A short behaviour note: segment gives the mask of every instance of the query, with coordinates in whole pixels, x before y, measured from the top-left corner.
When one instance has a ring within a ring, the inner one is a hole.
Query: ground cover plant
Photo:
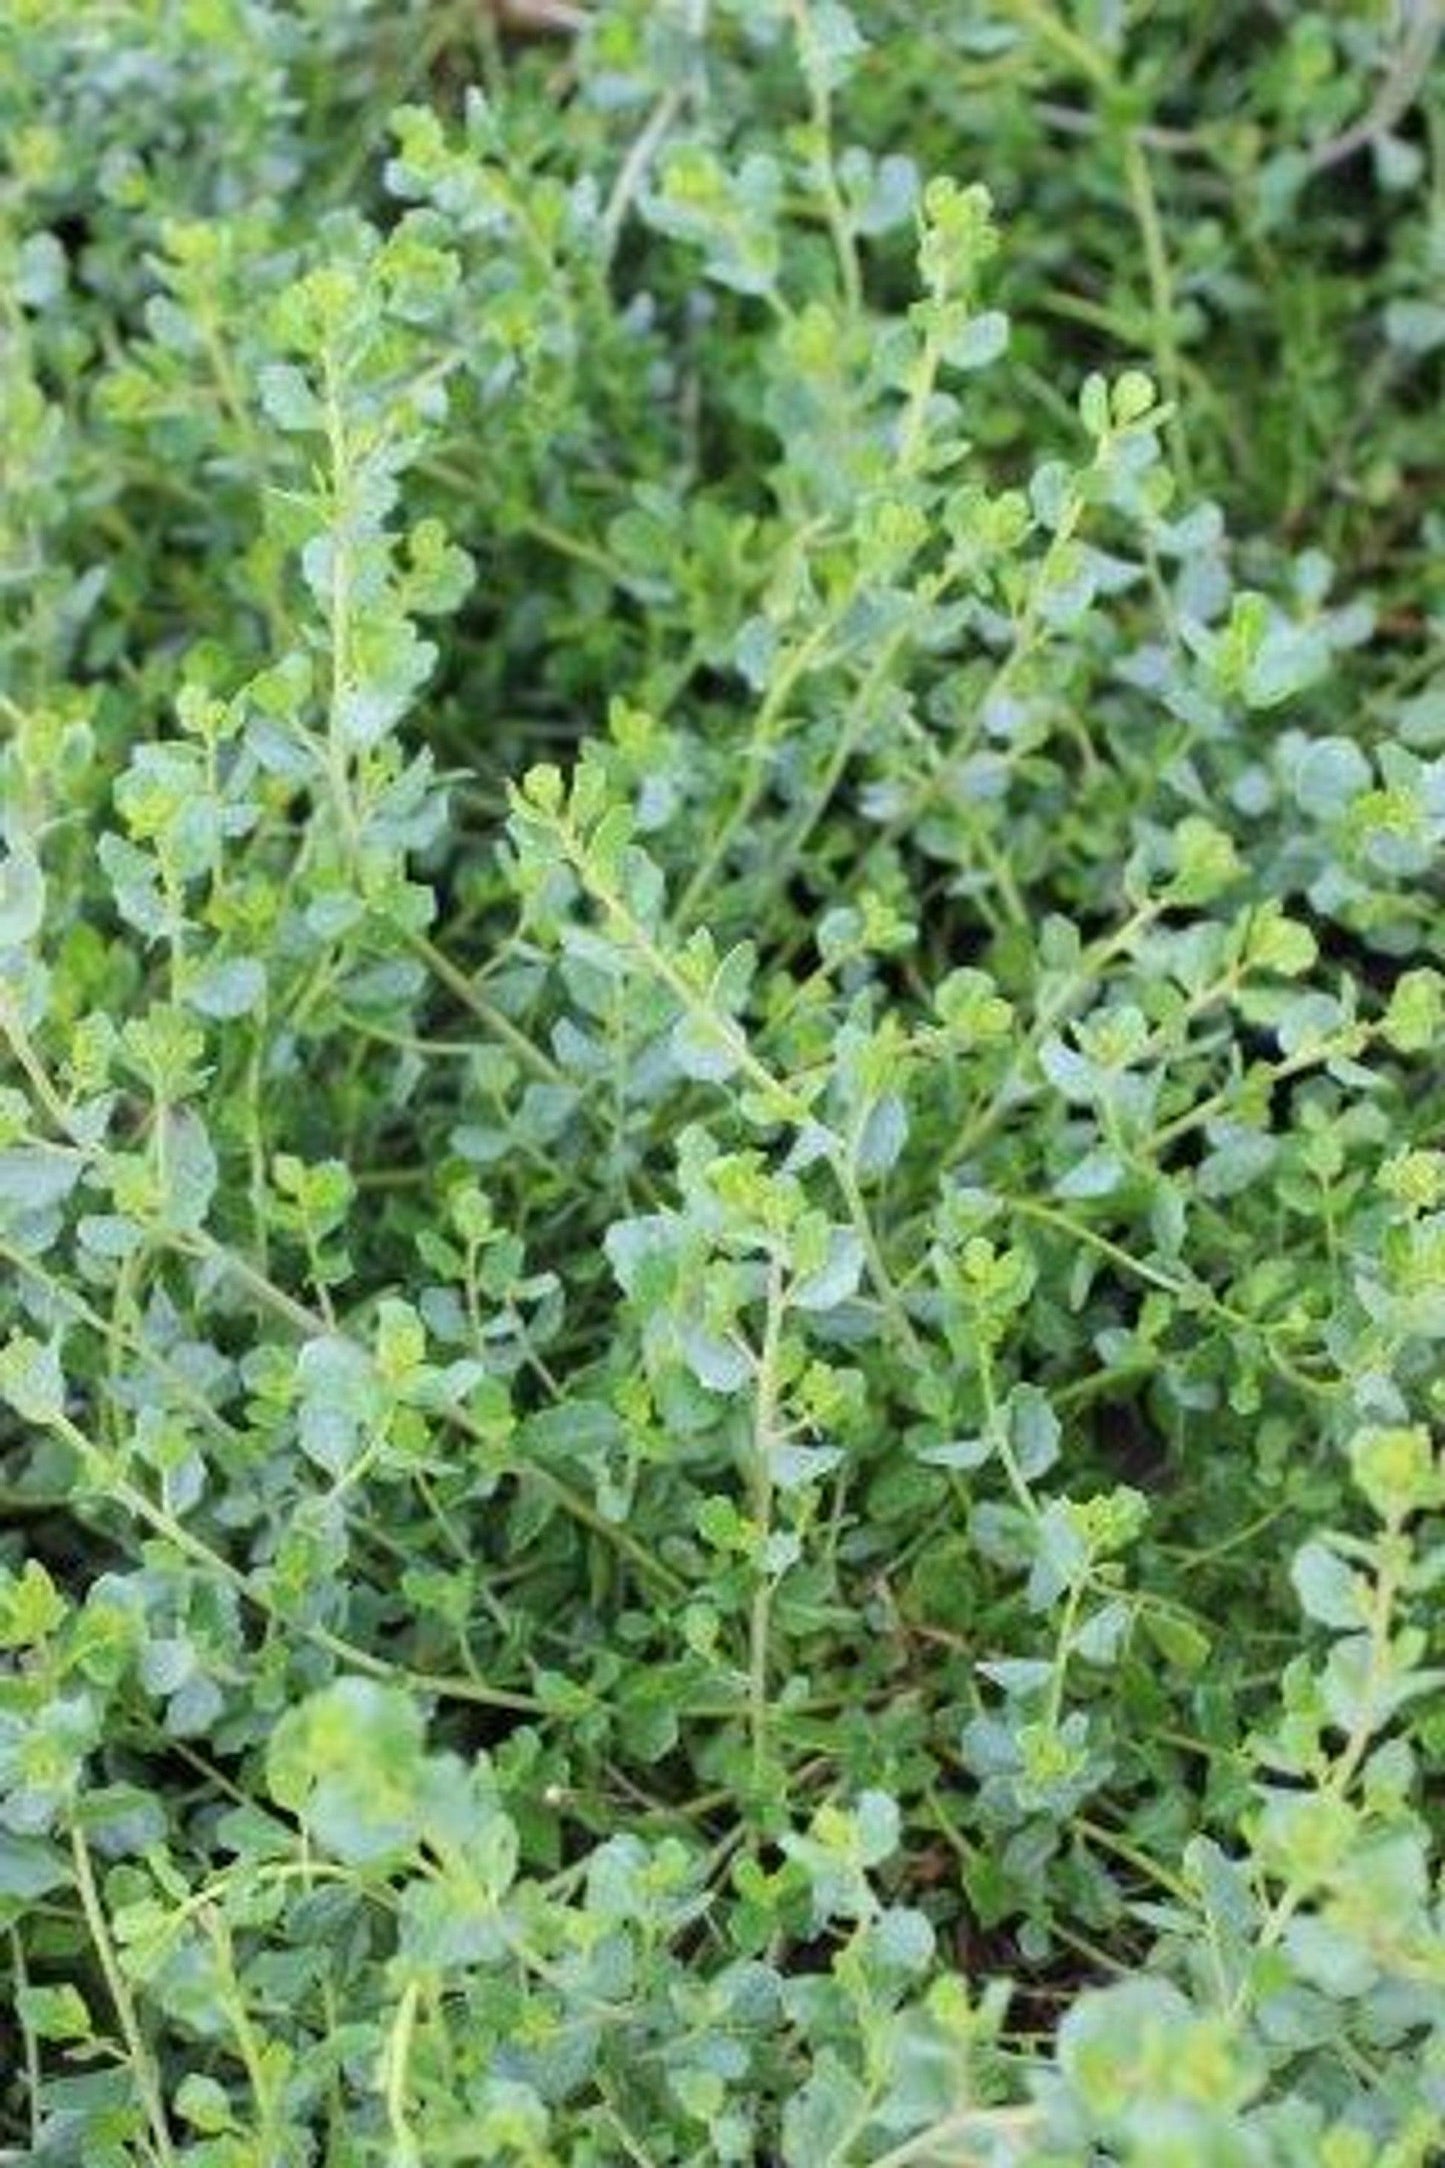
[[[1442,1907],[1445,1233],[1441,398],[1445,241],[1437,8],[1036,0],[606,0],[532,39],[469,0],[11,0],[0,34],[0,2159],[104,2168],[781,2163],[786,2168],[1422,2168],[1445,2157],[1445,1911]]]

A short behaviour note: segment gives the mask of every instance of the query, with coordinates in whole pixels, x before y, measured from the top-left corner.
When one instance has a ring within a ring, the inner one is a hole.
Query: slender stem
[[[660,97],[642,129],[634,140],[618,172],[602,214],[599,227],[599,267],[604,275],[610,269],[627,215],[642,188],[655,155],[684,105],[684,90],[678,85],[671,85]]]
[[[534,1696],[481,1684],[470,1678],[433,1676],[382,1659],[321,1626],[292,1619],[238,1567],[117,1472],[109,1460],[67,1415],[53,1417],[53,1427],[84,1463],[98,1489],[173,1547],[232,1588],[237,1596],[284,1632],[294,1632],[366,1675],[403,1683],[420,1693],[534,1714],[540,1706]]]
[[[1274,1505],[1214,1544],[1200,1549],[1163,1544],[1157,1547],[1161,1555],[1176,1558],[1191,1571],[1204,1564],[1212,1562],[1254,1541],[1264,1530],[1278,1522],[1291,1509],[1286,1505]]]
[[[923,1345],[909,1317],[901,1294],[888,1266],[855,1170],[845,1150],[841,1148],[830,1155],[830,1162],[856,1232],[862,1244],[870,1280],[894,1332],[910,1359],[921,1363],[924,1358]]]
[[[1183,388],[1175,323],[1175,295],[1162,224],[1148,160],[1139,132],[1131,129],[1124,142],[1125,175],[1131,205],[1141,237],[1151,296],[1151,328],[1154,359],[1160,382],[1173,411],[1167,426],[1180,479],[1186,489],[1192,486],[1192,465],[1184,416]]]
[[[603,2112],[620,2145],[635,2168],[660,2168],[654,2156],[645,2150],[641,2143],[629,2129],[619,2110],[609,2101]]]
[[[234,1946],[228,1923],[222,1912],[207,1910],[201,1913],[202,1924],[215,1951],[224,1986],[221,1994],[252,2093],[259,2128],[258,2135],[264,2158],[279,2152],[279,2132],[275,2085],[267,2068],[263,2045],[252,2022],[236,1963]]]
[[[420,2157],[408,2117],[408,2068],[420,1990],[417,1980],[410,1980],[403,1990],[387,2040],[384,2055],[384,2094],[387,2117],[398,2163],[418,2161]]]
[[[766,1547],[771,1533],[774,1485],[772,1463],[777,1417],[778,1360],[784,1313],[782,1260],[775,1254],[768,1264],[764,1332],[756,1367],[755,1402],[752,1442],[753,1515],[759,1551]],[[773,1575],[765,1559],[758,1560],[750,1617],[749,1718],[754,1784],[761,1788],[767,1771],[769,1714],[768,1695],[769,1641]]]
[[[887,640],[849,705],[847,718],[836,737],[822,779],[794,827],[769,864],[766,891],[771,894],[784,887],[816,827],[825,814],[872,717],[873,703],[895,661],[915,631],[912,622],[907,622]],[[942,583],[935,580],[923,582],[919,595],[929,604],[935,601]]]
[[[328,607],[331,665],[327,744],[328,766],[333,799],[344,842],[353,858],[360,843],[360,831],[351,789],[350,762],[341,724],[351,660],[351,606],[349,558],[345,538],[349,516],[350,471],[334,356],[329,347],[323,358],[325,393],[325,430],[331,464],[331,563]]]
[[[1068,1234],[1073,1239],[1094,1248],[1121,1269],[1170,1294],[1183,1303],[1196,1303],[1239,1333],[1257,1333],[1267,1346],[1273,1366],[1297,1388],[1315,1394],[1331,1395],[1334,1389],[1327,1381],[1310,1376],[1279,1351],[1268,1323],[1242,1312],[1221,1298],[1204,1282],[1193,1279],[1178,1279],[1134,1255],[1083,1221],[1038,1200],[1011,1196],[1007,1201],[1010,1209]]]
[[[0,1033],[8,1044],[15,1060],[52,1125],[62,1136],[71,1135],[71,1116],[39,1058],[24,1026],[10,1001],[0,994]]]
[[[1387,1562],[1380,1567],[1368,1623],[1369,1652],[1357,1712],[1342,1750],[1335,1758],[1317,1791],[1336,1800],[1344,1799],[1383,1717],[1376,1705],[1376,1689],[1388,1671],[1392,1615],[1400,1584],[1398,1568]],[[1313,1891],[1310,1880],[1290,1880],[1260,1924],[1256,1940],[1261,1952],[1278,1944],[1293,1916]],[[1237,2014],[1247,1999],[1251,1983],[1249,1975],[1240,1984],[1232,2014]]]
[[[1309,157],[1310,174],[1323,173],[1391,133],[1416,101],[1429,78],[1437,47],[1445,30],[1445,0],[1408,0],[1400,12],[1409,25],[1396,57],[1371,106],[1359,122],[1317,147]]]
[[[533,1463],[517,1473],[547,1489],[569,1514],[628,1557],[642,1578],[676,1595],[684,1589],[682,1580],[624,1528],[610,1521],[564,1480],[549,1470]],[[311,1338],[327,1333],[326,1320],[257,1271],[248,1261],[205,1233],[192,1240],[218,1267],[238,1278],[254,1298]],[[486,1443],[484,1432],[465,1407],[456,1402],[445,1402],[437,1410],[438,1417],[477,1443]],[[473,1691],[461,1698],[481,1699],[481,1692]],[[512,1706],[533,1705],[512,1701]]]
[[[1351,1057],[1358,1053],[1368,1033],[1368,1027],[1350,1026],[1330,1039],[1308,1044],[1282,1061],[1268,1066],[1266,1071],[1270,1088],[1312,1068],[1324,1066],[1332,1060]],[[1155,1129],[1147,1141],[1149,1149],[1155,1153],[1210,1120],[1214,1114],[1228,1107],[1235,1091],[1230,1087],[1215,1092],[1177,1117]]]
[[[923,440],[929,405],[935,391],[942,355],[937,330],[930,330],[925,335],[910,382],[899,433],[898,452],[900,465],[906,470],[912,470]]]
[[[981,1337],[978,1344],[977,1363],[981,1396],[983,1400],[986,1433],[991,1440],[1017,1502],[1030,1519],[1037,1521],[1040,1517],[1040,1509],[1031,1487],[1018,1462],[998,1400],[994,1377],[992,1356],[988,1342]]]
[[[490,1033],[509,1047],[527,1068],[550,1083],[564,1085],[569,1082],[563,1071],[516,1025],[478,992],[472,978],[452,961],[436,944],[420,933],[409,933],[406,937],[413,950],[433,974]]]
[[[42,2126],[41,2084],[42,2076],[38,2045],[34,2030],[23,2015],[25,1994],[29,1982],[24,1946],[17,1929],[12,1925],[7,1932],[16,1992],[15,2007],[22,2036],[22,2050],[32,2151],[38,2155]]]
[[[1074,1833],[1115,1856],[1150,1881],[1165,1890],[1183,1905],[1193,1908],[1197,1900],[1186,1882],[1127,1839],[1103,1825],[1075,1813],[1069,1826]]]
[[[1056,1729],[1061,1719],[1072,1642],[1086,1583],[1077,1579],[1070,1584],[1060,1622],[1047,1702],[1047,1721],[1051,1729]]]
[[[745,765],[745,780],[736,800],[685,888],[673,916],[678,924],[690,922],[767,787],[766,756],[772,751],[778,726],[784,721],[786,706],[800,680],[819,664],[820,654],[835,627],[837,612],[830,612],[792,651],[778,669],[759,708],[742,758]]]
[[[521,522],[517,531],[550,549],[604,575],[614,585],[625,585],[628,576],[625,570],[600,547],[539,515],[530,514]],[[478,487],[477,479],[449,469],[441,469],[442,477],[453,486],[472,492]],[[427,471],[438,471],[429,462]]]
[[[1041,1002],[1032,1027],[982,1111],[965,1130],[949,1154],[949,1166],[962,1162],[1002,1125],[1013,1105],[1015,1092],[1023,1082],[1046,1037],[1094,987],[1104,966],[1126,950],[1164,907],[1156,901],[1141,903],[1120,926],[1086,950],[1072,973],[1052,996]]]
[[[971,2168],[980,2158],[972,2142],[998,2134],[1017,2133],[1037,2127],[1043,2111],[1032,2107],[1013,2108],[968,2108],[950,2115],[889,2150],[873,2157],[872,2168],[919,2168],[945,2168],[949,2162],[956,2168]]]
[[[1013,623],[1012,639],[984,688],[972,703],[974,715],[985,715],[1048,636],[1043,606],[1058,567],[1070,549],[1087,508],[1083,485],[1076,485],[1066,502],[1048,544],[1034,564],[1033,576]],[[884,842],[893,843],[913,826],[955,774],[959,756],[957,746],[951,752],[935,753],[933,769],[884,832]],[[1097,447],[1093,464],[1097,465],[1107,446],[1102,443]]]
[[[831,96],[817,49],[807,0],[791,0],[790,10],[810,100],[812,125],[815,138],[814,172],[839,269],[845,303],[850,315],[858,315],[863,299],[861,270],[855,232],[838,184],[834,161]]]
[[[107,1987],[133,2071],[136,2088],[152,2134],[152,2149],[162,2168],[175,2168],[176,2161],[155,2063],[141,2030],[137,2008],[116,1953],[83,1830],[77,1822],[71,1827],[71,1847],[76,1884],[87,1926]]]
[[[667,988],[689,1016],[705,1024],[730,1052],[735,1066],[787,1120],[801,1126],[815,1121],[808,1102],[789,1079],[777,1077],[753,1050],[745,1032],[733,1018],[717,1011],[664,951],[616,891],[600,880],[575,829],[564,819],[554,828],[562,849],[590,894],[622,931],[647,970]],[[888,1269],[844,1141],[830,1132],[827,1160],[842,1193],[866,1257],[876,1295],[911,1357],[921,1359],[922,1348]]]
[[[1003,0],[1003,11],[1035,33],[1041,43],[1051,49],[1061,61],[1102,91],[1113,86],[1113,71],[1104,54],[1085,37],[1060,20],[1043,0]]]

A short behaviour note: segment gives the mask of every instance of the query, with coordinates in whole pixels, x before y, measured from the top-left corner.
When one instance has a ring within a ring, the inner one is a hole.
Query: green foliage
[[[510,44],[483,9],[428,0],[15,1],[0,30],[0,1980],[0,2157],[70,2168],[383,2168],[783,2162],[786,2168],[1428,2168],[1445,2127],[1445,1932],[1441,1912],[1445,1007],[1445,699],[1438,421],[1445,241],[1432,8],[1065,7],[1048,0],[604,0],[568,46]]]

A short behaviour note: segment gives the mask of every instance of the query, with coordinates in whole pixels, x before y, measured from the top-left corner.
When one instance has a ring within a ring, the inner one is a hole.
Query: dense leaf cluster
[[[598,2168],[764,2162],[788,2168],[1428,2168],[1445,2130],[1445,1930],[1440,1891],[1445,1260],[1445,738],[1438,358],[1445,349],[1445,150],[1429,95],[1437,10],[996,0],[605,0],[567,40],[513,46],[487,11],[442,0],[11,0],[0,45],[0,2158],[71,2168]]]

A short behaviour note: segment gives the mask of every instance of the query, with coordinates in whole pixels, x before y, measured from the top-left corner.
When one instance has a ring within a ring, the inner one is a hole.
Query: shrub
[[[0,2109],[15,2160],[237,2168],[363,2163],[1167,2164],[1427,2164],[1445,2117],[1439,1809],[1444,1235],[1438,517],[1428,507],[1440,204],[1410,114],[1429,40],[1319,12],[1266,39],[1255,9],[1159,7],[1127,35],[1107,9],[765,0],[608,5],[573,44],[510,48],[474,9],[21,3],[2,30],[6,274],[0,1291],[0,1905],[12,2053]]]

